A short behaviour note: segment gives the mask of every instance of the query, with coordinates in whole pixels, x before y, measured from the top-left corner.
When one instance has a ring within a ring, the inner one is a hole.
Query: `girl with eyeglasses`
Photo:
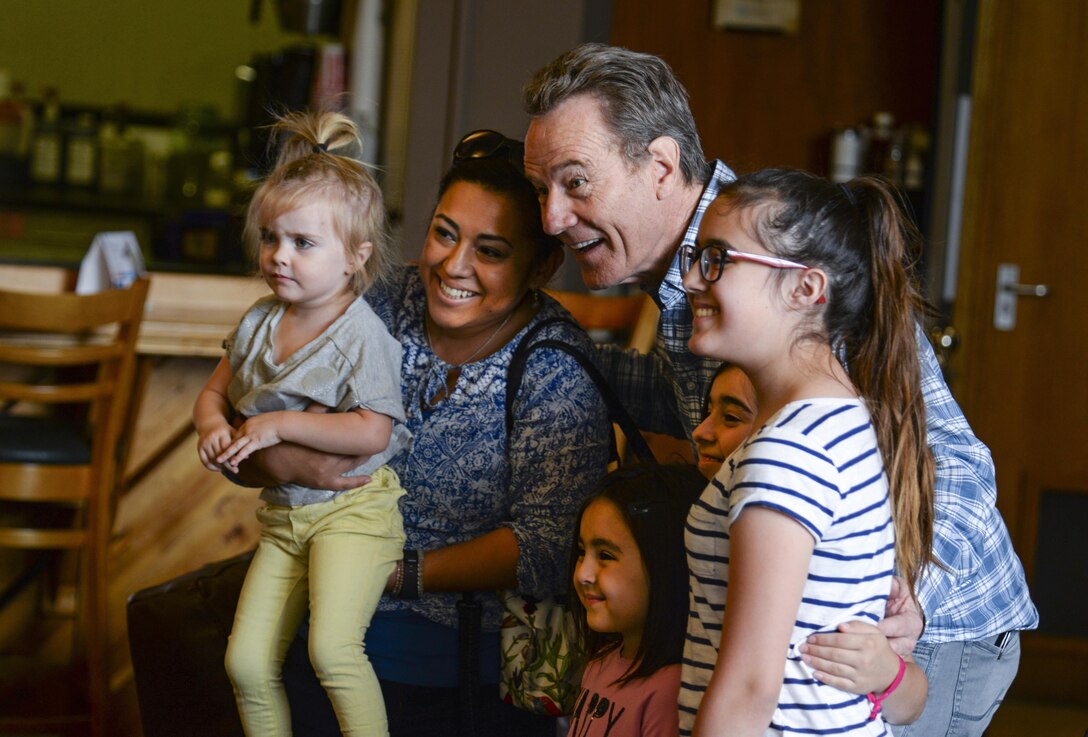
[[[798,734],[889,735],[886,719],[909,722],[922,710],[927,686],[918,666],[886,652],[867,695],[839,690],[801,658],[807,637],[881,619],[897,571],[912,589],[931,561],[934,466],[927,446],[915,328],[924,306],[909,271],[918,237],[891,188],[879,179],[859,179],[842,186],[798,171],[768,170],[749,175],[724,188],[702,221],[696,247],[680,255],[694,318],[691,351],[734,363],[751,378],[757,401],[753,433],[729,459],[692,508],[685,537],[690,568],[691,602],[682,672],[680,734],[701,736]],[[894,705],[884,699],[899,690]]]
[[[571,561],[571,608],[588,658],[570,722],[569,737],[675,737],[678,728],[676,707],[688,600],[687,572],[683,544],[683,528],[688,509],[706,483],[694,466],[634,465],[614,471],[602,481],[596,494],[586,501],[577,517]]]

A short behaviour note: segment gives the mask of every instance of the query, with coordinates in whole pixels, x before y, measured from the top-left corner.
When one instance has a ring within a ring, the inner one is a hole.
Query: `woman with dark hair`
[[[444,177],[418,265],[403,268],[392,281],[368,291],[368,301],[403,346],[402,395],[413,446],[390,461],[407,493],[400,502],[407,543],[365,638],[365,648],[381,683],[392,736],[451,733],[461,699],[458,692],[458,601],[462,592],[510,589],[538,598],[565,591],[567,541],[577,507],[606,471],[611,431],[605,406],[582,368],[564,352],[546,348],[532,351],[512,406],[513,424],[508,435],[504,422],[507,370],[516,345],[531,327],[551,318],[573,318],[541,290],[563,260],[559,243],[543,233],[535,192],[521,173],[522,145],[492,131],[476,131],[463,138]],[[555,720],[515,709],[498,699],[500,604],[495,596],[481,594],[482,616],[478,734],[555,734]],[[359,480],[341,476],[359,460],[280,446],[257,458],[258,467],[247,471],[247,482],[266,476],[329,488],[357,486]],[[321,690],[306,672],[305,651],[295,643],[284,671],[298,735],[337,734]],[[591,350],[590,338],[573,323],[561,322],[544,327],[539,335]]]

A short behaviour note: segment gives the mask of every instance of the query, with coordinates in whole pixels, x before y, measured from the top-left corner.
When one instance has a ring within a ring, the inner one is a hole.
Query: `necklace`
[[[426,342],[433,356],[424,385],[423,398],[427,406],[433,407],[439,401],[447,396],[451,390],[449,383],[450,375],[454,372],[459,372],[461,368],[475,359],[507,325],[515,312],[511,310],[503,320],[469,356],[457,364],[447,363],[440,358],[434,349],[430,336],[429,327],[424,317],[424,330]],[[443,373],[440,363],[448,366]]]

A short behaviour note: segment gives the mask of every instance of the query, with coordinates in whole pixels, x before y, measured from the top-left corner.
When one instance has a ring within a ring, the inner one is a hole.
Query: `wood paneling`
[[[938,56],[939,0],[801,0],[800,30],[795,36],[713,29],[711,0],[625,0],[613,4],[612,43],[663,57],[687,88],[707,156],[721,158],[741,173],[766,166],[802,167],[826,175],[830,133],[838,126],[864,123],[878,110],[891,111],[899,122],[932,125]]]
[[[1079,676],[1088,668],[1088,636],[1075,637],[1063,623],[1082,616],[1084,571],[1073,549],[1065,556],[1052,553],[1054,542],[1083,536],[1084,494],[1088,493],[1088,459],[1079,429],[1088,410],[1088,386],[1085,382],[1088,345],[1083,316],[1088,314],[1088,258],[1082,212],[1088,191],[1084,177],[1088,163],[1088,6],[1081,0],[1051,0],[1033,3],[1016,0],[990,0],[980,3],[973,85],[972,122],[965,191],[962,246],[954,320],[962,342],[952,361],[953,388],[980,439],[990,447],[996,465],[998,505],[1011,530],[1039,608],[1041,631],[1024,635],[1019,675],[1010,692],[1021,697],[1088,704],[1088,681]],[[1020,267],[1020,283],[1048,285],[1048,295],[1017,298],[1015,328],[1001,331],[994,326],[996,275],[1001,263]]]

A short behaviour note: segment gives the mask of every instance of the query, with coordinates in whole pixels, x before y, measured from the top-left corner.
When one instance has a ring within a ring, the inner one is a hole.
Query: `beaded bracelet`
[[[421,596],[424,592],[423,585],[423,564],[424,552],[421,550],[417,550],[418,560],[416,568],[416,589],[417,597]]]
[[[394,582],[392,587],[391,592],[394,597],[400,597],[402,592],[404,577],[404,567],[403,560],[396,562],[394,578]]]
[[[903,658],[897,655],[899,662],[898,673],[892,682],[879,696],[874,692],[867,693],[867,698],[873,705],[869,720],[875,720],[881,710],[883,701],[895,691],[902,681],[906,670],[906,664]]]

